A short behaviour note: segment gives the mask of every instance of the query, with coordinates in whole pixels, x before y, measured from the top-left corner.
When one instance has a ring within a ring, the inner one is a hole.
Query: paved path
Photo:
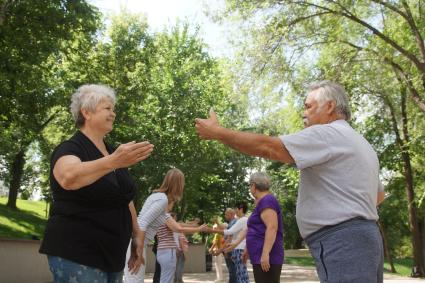
[[[299,282],[308,283],[319,282],[316,272],[314,267],[310,267],[290,265],[284,265],[282,271],[281,278],[280,282]],[[215,271],[203,273],[188,273],[184,274],[184,283],[213,283],[215,279]],[[384,282],[393,283],[425,283],[425,279],[417,279],[384,274]],[[152,283],[152,273],[146,274],[145,283]],[[254,279],[251,266],[248,268],[249,274],[250,282],[254,282]],[[228,278],[227,270],[225,266],[223,268],[225,278]]]

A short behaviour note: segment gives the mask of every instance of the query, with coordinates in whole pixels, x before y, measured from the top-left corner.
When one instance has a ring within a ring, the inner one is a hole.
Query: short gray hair
[[[347,121],[351,119],[351,112],[349,104],[349,100],[345,90],[342,86],[334,82],[329,81],[325,79],[324,81],[316,82],[312,84],[308,88],[308,93],[317,90],[319,95],[316,98],[320,106],[325,102],[330,101],[335,101],[336,105],[335,112],[343,116]]]
[[[230,213],[234,214],[235,212],[233,208],[226,208],[225,213]]]
[[[108,86],[95,84],[87,84],[79,87],[76,92],[72,95],[70,109],[72,115],[76,125],[79,129],[84,125],[85,121],[84,117],[81,112],[81,109],[85,109],[94,112],[99,102],[105,99],[109,99],[115,105],[116,98],[114,90]]]
[[[250,184],[255,184],[255,188],[259,190],[260,191],[265,191],[269,189],[270,187],[270,180],[269,176],[265,173],[261,172],[256,172],[250,176],[250,181],[249,179]]]

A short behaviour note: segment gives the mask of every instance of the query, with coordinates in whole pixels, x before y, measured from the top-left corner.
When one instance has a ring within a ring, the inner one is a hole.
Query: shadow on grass
[[[3,204],[0,204],[0,237],[8,238],[31,239],[35,236],[39,238],[43,235],[46,222],[46,219],[40,217],[37,213],[24,210],[13,210],[7,207]]]

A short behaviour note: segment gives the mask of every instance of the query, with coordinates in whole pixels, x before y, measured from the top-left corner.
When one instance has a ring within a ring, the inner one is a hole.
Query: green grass
[[[394,275],[404,276],[408,277],[411,275],[411,271],[413,264],[413,260],[410,258],[404,258],[402,259],[393,259],[396,272]],[[309,266],[313,267],[315,266],[314,261],[311,257],[302,256],[300,257],[285,257],[285,263],[287,264],[303,266]],[[384,272],[389,274],[393,274],[394,273],[390,273],[390,267],[389,263],[385,260],[384,267]]]
[[[410,276],[411,274],[413,263],[413,259],[411,258],[403,258],[401,259],[393,259],[395,270],[396,268],[397,275],[406,276]],[[390,266],[388,262],[386,261],[385,260],[384,266],[384,270],[386,273],[390,273]]]
[[[6,238],[25,239],[30,239],[34,236],[41,238],[44,232],[46,220],[46,214],[45,210],[46,206],[45,202],[39,201],[18,200],[17,203],[18,210],[12,210],[6,207],[7,199],[8,198],[0,197],[0,237]]]
[[[285,257],[285,264],[297,265],[302,266],[310,266],[314,267],[315,266],[314,261],[312,257]]]

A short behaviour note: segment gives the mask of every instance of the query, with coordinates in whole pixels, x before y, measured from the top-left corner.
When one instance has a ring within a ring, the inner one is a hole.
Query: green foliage
[[[182,24],[155,34],[150,34],[144,17],[123,11],[120,15],[113,17],[110,26],[92,47],[85,45],[81,46],[85,51],[63,61],[56,71],[64,85],[76,85],[89,82],[107,84],[117,91],[116,118],[115,128],[107,138],[110,143],[116,145],[134,140],[148,140],[155,145],[154,153],[145,161],[130,169],[138,188],[137,204],[139,208],[152,189],[159,187],[167,170],[172,167],[179,167],[186,175],[186,184],[184,198],[176,209],[181,219],[200,217],[202,221],[206,221],[214,215],[221,215],[226,207],[233,206],[235,201],[248,199],[248,191],[245,180],[245,171],[251,159],[226,149],[221,145],[201,141],[196,134],[194,128],[194,118],[207,116],[210,106],[223,115],[223,123],[237,125],[237,121],[245,112],[231,97],[229,87],[224,82],[229,79],[218,62],[207,54],[204,49],[204,44],[195,33],[190,33],[188,24]],[[73,129],[70,117],[63,108],[56,107],[57,118],[43,131],[43,140],[37,145],[43,153],[42,163],[46,164],[49,155],[53,147],[73,133]],[[39,166],[44,175],[43,182],[47,180],[48,166]]]
[[[0,67],[0,85],[1,91],[0,98],[0,142],[2,146],[0,150],[0,158],[4,167],[1,177],[10,184],[10,201],[8,205],[15,207],[15,201],[14,197],[19,189],[25,162],[21,157],[31,143],[39,139],[42,131],[56,115],[54,108],[64,102],[63,94],[71,91],[58,80],[57,65],[64,57],[76,55],[80,49],[74,48],[78,41],[90,42],[99,25],[99,15],[96,9],[84,1],[68,1],[64,0],[46,1],[6,1],[0,3],[0,59],[2,63]]]

